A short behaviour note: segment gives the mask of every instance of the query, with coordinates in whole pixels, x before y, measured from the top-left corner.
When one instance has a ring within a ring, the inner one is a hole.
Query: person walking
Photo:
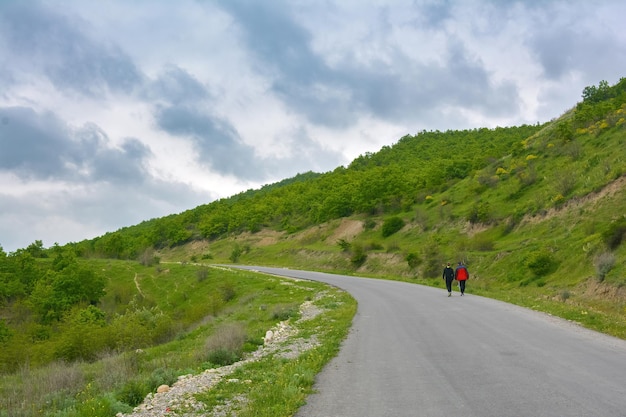
[[[461,296],[463,296],[465,291],[466,283],[466,282],[469,278],[469,274],[468,270],[465,266],[461,261],[459,261],[454,273],[454,278],[459,282],[459,286],[461,294]]]
[[[452,296],[451,295],[452,289],[452,283],[455,278],[455,273],[451,266],[449,262],[445,268],[444,267],[443,274],[443,278],[445,282],[447,290],[448,290],[448,297]]]

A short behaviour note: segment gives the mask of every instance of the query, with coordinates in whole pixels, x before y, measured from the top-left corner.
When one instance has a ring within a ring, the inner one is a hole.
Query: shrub
[[[235,288],[234,287],[232,283],[226,282],[219,287],[219,291],[224,302],[228,302],[235,298],[236,294]]]
[[[230,365],[240,360],[242,356],[238,352],[231,350],[220,348],[221,349],[214,350],[208,353],[207,359],[210,363],[215,365],[222,366]]]
[[[244,343],[246,342],[247,336],[244,326],[238,323],[230,323],[217,328],[215,332],[207,338],[205,344],[206,353],[206,358],[211,364],[223,366],[231,364],[241,359]]]
[[[425,259],[423,269],[423,273],[424,277],[431,278],[436,278],[441,276],[444,260],[441,254],[441,251],[438,244],[431,240],[426,247],[422,257]]]
[[[339,239],[337,243],[344,252],[345,252],[349,251],[351,247],[351,243],[347,241],[348,240],[341,238],[343,239]]]
[[[360,267],[365,262],[367,258],[367,254],[365,250],[362,245],[355,244],[352,248],[352,254],[350,260],[351,264],[355,267]]]
[[[485,202],[478,202],[473,205],[468,214],[467,219],[470,223],[474,224],[479,223],[489,223],[490,219],[490,207],[489,203]]]
[[[557,180],[556,185],[556,190],[559,195],[565,196],[571,193],[574,189],[576,185],[576,177],[575,173],[570,171],[571,172],[563,172]]]
[[[363,225],[364,229],[369,230],[374,229],[376,225],[376,221],[373,219],[369,218],[365,220]]]
[[[160,260],[160,258],[156,256],[154,250],[151,248],[146,248],[139,257],[139,260],[140,264],[147,267],[152,266],[156,264],[159,264]]]
[[[398,231],[404,227],[405,223],[399,216],[394,216],[387,219],[383,222],[382,229],[382,237],[386,237],[390,236]]]
[[[416,254],[414,253],[410,253],[406,255],[406,260],[410,269],[416,269],[422,263],[422,259]]]
[[[276,320],[285,321],[297,315],[299,311],[299,308],[297,304],[277,304],[273,309],[271,315],[272,319]]]
[[[556,261],[551,253],[545,250],[541,250],[530,254],[526,261],[526,265],[530,270],[536,277],[548,275],[556,269],[558,265]]]
[[[616,259],[614,255],[608,251],[604,253],[600,254],[595,258],[594,263],[596,270],[598,282],[603,282],[605,278],[609,271],[614,267]]]
[[[243,249],[238,245],[236,243],[233,248],[231,253],[229,257],[229,260],[234,263],[236,263],[239,261],[240,257],[243,253]]]
[[[134,407],[142,403],[146,395],[150,392],[150,388],[148,386],[144,381],[135,380],[131,380],[126,382],[122,388],[117,392],[116,399],[124,403]]]
[[[602,237],[605,243],[611,251],[620,246],[626,235],[626,218],[622,218],[617,221],[610,224],[607,230],[602,233]]]

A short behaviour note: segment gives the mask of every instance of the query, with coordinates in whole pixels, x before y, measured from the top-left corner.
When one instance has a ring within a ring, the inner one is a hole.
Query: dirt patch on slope
[[[235,240],[244,242],[258,246],[269,246],[277,243],[284,234],[285,233],[269,229],[264,229],[254,233],[248,232],[244,232],[234,237]]]
[[[326,243],[335,244],[339,239],[344,239],[348,241],[353,239],[359,234],[363,231],[363,222],[358,220],[354,220],[343,218],[338,226],[326,240]]]
[[[267,229],[262,231],[257,234],[260,239],[255,243],[259,246],[269,246],[277,243],[284,233],[276,231]]]
[[[607,283],[599,282],[594,279],[588,279],[583,285],[583,294],[587,297],[594,299],[598,299],[615,302],[626,302],[626,288],[608,284]]]

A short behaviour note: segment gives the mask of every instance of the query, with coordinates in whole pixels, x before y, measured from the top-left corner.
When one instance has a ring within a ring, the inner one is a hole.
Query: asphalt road
[[[406,283],[266,267],[243,267],[273,274],[325,282],[346,290],[359,302],[352,328],[339,353],[317,377],[314,393],[295,416],[300,417],[398,417],[421,416],[429,417],[584,416],[595,417],[626,416],[626,341],[606,336],[551,316],[471,294],[471,279],[465,297],[456,292],[449,298],[443,286],[439,289]]]

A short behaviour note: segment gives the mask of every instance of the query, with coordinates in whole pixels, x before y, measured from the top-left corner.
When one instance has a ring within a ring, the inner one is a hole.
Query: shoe
[[[463,294],[465,293],[461,293],[461,296],[465,295]]]
[[[451,293],[449,291],[448,296],[449,297],[451,297]]]

